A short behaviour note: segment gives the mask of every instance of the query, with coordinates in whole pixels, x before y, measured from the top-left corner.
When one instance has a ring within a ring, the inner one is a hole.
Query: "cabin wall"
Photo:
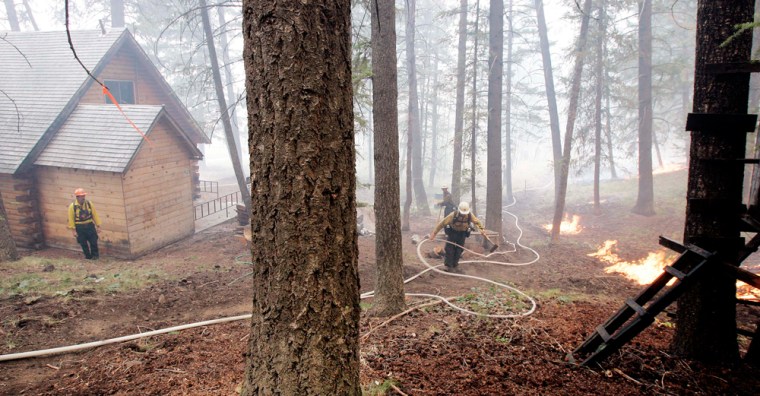
[[[131,256],[126,216],[124,208],[124,197],[121,174],[117,173],[54,167],[37,167],[37,179],[43,231],[47,245],[77,251],[81,249],[68,226],[68,207],[75,200],[74,189],[81,187],[88,193],[87,198],[94,206],[102,223],[99,239],[99,248],[102,255],[127,258]]]
[[[123,178],[126,208],[132,253],[138,256],[194,234],[193,189],[193,160],[176,132],[170,134],[171,127],[163,117],[155,127],[149,136],[151,144],[143,143]]]
[[[40,249],[45,245],[41,222],[41,217],[34,178],[32,174],[18,175],[0,174],[0,192],[6,212],[8,222],[12,237],[18,248]]]
[[[125,48],[116,54],[98,77],[102,80],[122,80],[133,81],[135,89],[135,98],[136,104],[145,105],[164,105],[167,112],[174,117],[182,117],[185,113],[170,98],[170,94],[163,90],[163,83],[152,78],[152,73],[148,68],[149,66],[137,61],[137,56],[132,49]],[[105,98],[100,85],[94,84],[81,99],[80,103],[97,104],[105,104]],[[193,172],[193,197],[200,198],[200,181],[198,161],[195,160]]]
[[[152,78],[147,66],[137,61],[136,56],[131,49],[125,48],[114,55],[111,61],[98,76],[101,81],[106,80],[123,80],[132,81],[134,84],[136,104],[145,105],[166,105],[170,114],[177,115],[183,114],[176,110],[171,104],[168,94],[163,91],[163,84]],[[102,91],[102,87],[94,83],[81,100],[80,103],[105,104],[105,97]]]

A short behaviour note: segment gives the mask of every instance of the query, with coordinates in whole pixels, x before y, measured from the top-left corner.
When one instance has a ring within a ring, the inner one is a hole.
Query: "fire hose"
[[[61,347],[32,351],[0,355],[0,362],[72,352],[162,334],[198,327],[247,319],[252,318],[251,314],[241,315],[198,322],[170,327],[162,329],[103,340]],[[432,298],[441,300],[456,310],[468,314],[493,318],[512,318],[528,316],[536,310],[536,301],[523,292],[511,286],[485,278],[462,274],[448,273],[439,269],[442,265],[431,265],[423,256],[421,250],[422,245],[429,240],[425,240],[418,244],[417,249],[418,258],[426,265],[426,269],[404,281],[404,285],[430,271],[446,275],[477,280],[510,290],[530,302],[530,308],[524,312],[513,314],[484,314],[468,310],[452,303],[442,296],[424,293],[405,293],[406,296]],[[477,263],[487,263],[512,266],[522,266],[532,264],[539,260],[540,256],[536,251],[520,243],[523,232],[519,226],[517,216],[505,210],[515,204],[514,200],[510,205],[505,206],[504,213],[511,215],[515,220],[515,224],[519,231],[514,250],[495,252],[484,255],[462,247],[465,250],[483,258],[483,260],[475,260],[461,261],[460,264]],[[520,263],[513,263],[488,259],[494,255],[501,255],[516,251],[516,245],[529,250],[535,255],[534,259],[528,262]],[[361,294],[362,299],[374,297],[374,290]]]

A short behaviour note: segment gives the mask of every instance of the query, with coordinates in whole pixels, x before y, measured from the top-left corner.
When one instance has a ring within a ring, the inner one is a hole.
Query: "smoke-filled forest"
[[[523,394],[755,394],[758,387],[760,304],[760,210],[757,114],[759,103],[755,1],[567,0],[270,0],[6,0],[0,7],[0,358],[0,394],[480,395]]]

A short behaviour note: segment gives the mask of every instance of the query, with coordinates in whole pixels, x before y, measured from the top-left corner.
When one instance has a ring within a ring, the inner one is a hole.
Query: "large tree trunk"
[[[503,25],[504,11],[503,0],[490,0],[489,21],[489,60],[488,89],[487,156],[487,183],[485,228],[502,233],[502,188],[501,169],[502,165],[501,156],[502,147],[501,138],[502,97],[503,65]]]
[[[745,158],[746,131],[726,129],[704,129],[691,131],[690,157],[684,242],[717,252],[731,262],[743,242],[737,225],[739,219],[744,165],[734,161],[707,161],[714,159],[732,159]],[[706,69],[708,64],[723,64],[749,62],[751,54],[751,30],[723,44],[735,32],[735,25],[753,20],[754,0],[730,1],[702,1],[698,5],[693,112],[698,113],[721,114],[747,114],[749,74],[709,74]],[[702,278],[678,300],[678,309],[673,347],[679,355],[712,363],[733,362],[739,357],[736,332],[735,279],[717,273],[717,266],[712,266]]]
[[[218,104],[227,142],[228,150],[241,194],[241,199],[246,208],[246,212],[250,214],[251,206],[251,195],[246,183],[238,152],[234,144],[234,135],[226,101],[214,43],[214,39],[208,15],[208,9],[206,4],[206,0],[200,0],[200,10],[206,39],[206,43],[209,56],[216,94]]]
[[[478,47],[479,25],[480,13],[479,0],[476,3],[474,39],[473,62],[472,100],[472,123],[470,155],[471,163],[471,210],[477,212],[476,208],[477,199],[476,195],[477,157],[477,127],[478,123],[477,110],[477,77],[478,55]]]
[[[594,210],[596,214],[600,214],[601,210],[600,201],[600,180],[602,149],[601,141],[602,137],[602,102],[604,79],[604,43],[606,39],[606,2],[603,0],[599,2],[599,31],[597,37],[596,49],[597,55],[595,70],[596,85],[595,88],[595,118],[594,122],[595,128],[594,176],[593,198],[594,204]]]
[[[573,74],[571,82],[570,101],[568,108],[568,116],[564,141],[560,183],[556,199],[555,210],[551,235],[551,240],[554,242],[558,240],[560,232],[560,227],[564,213],[565,202],[569,172],[569,168],[571,157],[571,147],[575,121],[577,113],[578,100],[580,92],[580,86],[584,61],[585,60],[584,53],[586,45],[591,7],[591,0],[585,0],[583,8],[581,26],[576,48],[576,56]]]
[[[538,30],[543,62],[543,67],[549,112],[554,166],[555,184],[555,205],[557,200],[561,176],[562,154],[563,156],[559,120],[553,76],[553,69],[551,59],[547,28],[542,0],[535,0],[535,4],[537,15]]]
[[[464,103],[466,55],[467,23],[467,15],[468,11],[467,0],[460,0],[459,39],[458,48],[457,71],[456,94],[455,117],[455,124],[453,148],[452,176],[451,187],[452,198],[455,203],[460,202],[462,190],[461,186],[462,178],[462,154],[464,123]]]
[[[409,83],[409,100],[408,123],[409,133],[412,143],[412,176],[414,192],[414,197],[418,214],[425,216],[430,215],[430,211],[423,180],[422,157],[422,146],[420,124],[415,51],[415,28],[416,0],[407,0],[406,48],[408,77]]]
[[[654,207],[654,200],[652,166],[652,122],[652,30],[651,26],[652,10],[651,0],[644,0],[640,7],[641,13],[639,20],[638,36],[639,44],[638,58],[639,64],[638,82],[639,116],[639,158],[638,165],[639,171],[638,194],[637,201],[631,212],[646,216],[651,216],[655,214]]]
[[[242,395],[361,395],[359,375],[359,291],[355,188],[355,156],[353,122],[350,29],[350,1],[306,2],[295,0],[244,0],[243,5],[244,55],[252,166],[252,188],[255,192],[251,217],[253,257],[253,307],[248,359]]]
[[[512,82],[513,43],[514,32],[513,31],[513,0],[508,0],[508,4],[507,19],[508,23],[507,34],[507,47],[506,80],[505,85],[506,87],[504,119],[504,166],[502,184],[503,182],[504,196],[509,204],[513,201],[512,170],[511,149],[511,116]]]
[[[12,31],[20,31],[20,27],[17,14],[15,9],[14,0],[4,0],[9,23]]]
[[[396,47],[395,16],[394,0],[373,0],[371,5],[373,94],[374,146],[380,149],[374,153],[376,174],[375,198],[376,238],[375,251],[377,267],[376,277],[374,315],[387,316],[401,312],[405,306],[404,295],[402,245],[400,229],[400,211],[398,131]]]
[[[0,262],[7,261],[13,261],[18,260],[19,256],[8,224],[6,213],[3,202],[2,196],[0,194]]]

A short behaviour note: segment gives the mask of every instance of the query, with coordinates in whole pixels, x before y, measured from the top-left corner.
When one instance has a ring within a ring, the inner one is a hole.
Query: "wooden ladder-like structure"
[[[653,323],[656,316],[672,303],[698,279],[709,266],[719,266],[721,270],[746,283],[760,289],[760,277],[752,273],[739,268],[737,264],[742,262],[760,247],[760,222],[745,214],[742,218],[744,228],[757,234],[739,251],[736,264],[727,263],[715,253],[707,251],[695,245],[685,245],[661,236],[659,241],[661,245],[671,249],[680,254],[671,265],[665,267],[663,273],[634,298],[628,298],[622,308],[602,325],[597,326],[594,332],[587,338],[583,344],[566,357],[569,361],[574,363],[581,359],[580,365],[588,365],[605,359]],[[742,334],[752,336],[751,332],[742,331]]]

